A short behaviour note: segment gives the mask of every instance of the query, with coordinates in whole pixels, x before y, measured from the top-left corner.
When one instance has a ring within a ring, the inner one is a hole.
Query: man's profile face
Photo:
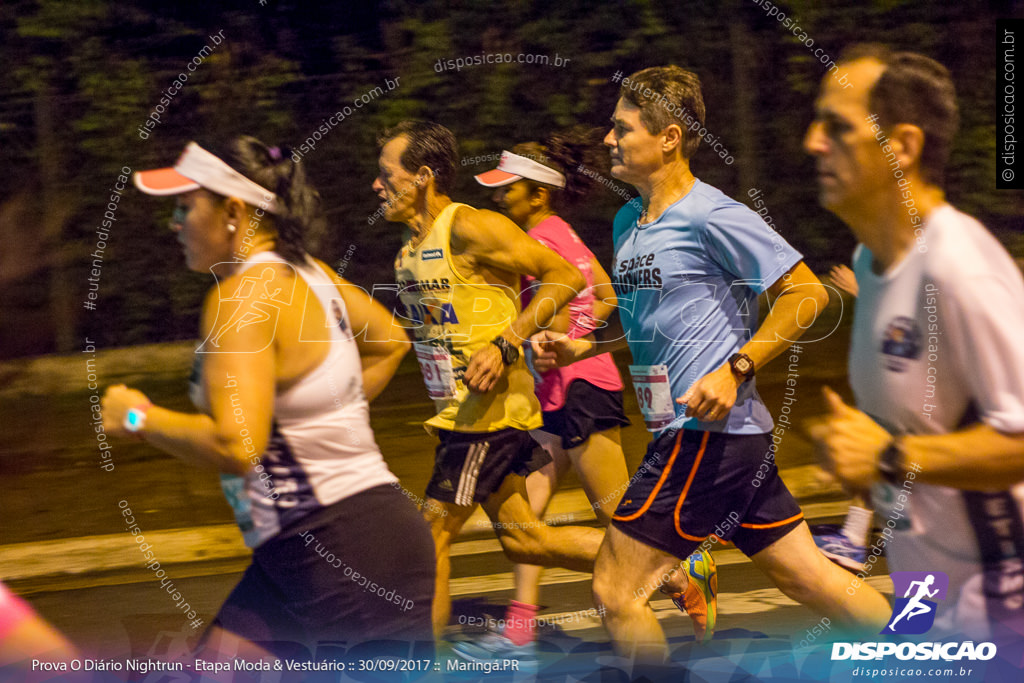
[[[873,122],[867,118],[873,114],[869,108],[869,96],[872,88],[885,69],[876,59],[864,58],[847,64],[850,87],[843,87],[829,74],[824,77],[819,96],[815,103],[815,118],[808,128],[803,143],[804,149],[816,159],[817,177],[820,204],[843,218],[855,213],[865,205],[877,200],[877,191],[884,188],[890,189],[894,181],[880,142],[872,128]]]
[[[406,222],[415,216],[416,196],[423,190],[415,185],[416,174],[405,169],[401,162],[401,157],[409,143],[407,136],[401,135],[389,141],[382,147],[379,159],[379,174],[371,187],[379,198],[384,209],[383,217],[390,222]]]
[[[612,118],[612,128],[604,139],[604,143],[609,149],[611,164],[611,176],[631,184],[643,183],[656,171],[664,165],[662,150],[663,135],[650,133],[640,120],[640,108],[621,98],[617,102]]]

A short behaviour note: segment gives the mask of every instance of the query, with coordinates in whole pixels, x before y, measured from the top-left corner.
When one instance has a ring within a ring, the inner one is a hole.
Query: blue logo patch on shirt
[[[426,250],[422,253],[421,258],[423,261],[440,259],[443,258],[443,249],[437,248],[439,249],[434,249]]]
[[[908,366],[908,361],[919,357],[922,349],[921,342],[921,332],[916,322],[913,318],[901,316],[892,320],[884,331],[881,350],[885,357],[885,366],[890,370],[896,372],[904,372]]]

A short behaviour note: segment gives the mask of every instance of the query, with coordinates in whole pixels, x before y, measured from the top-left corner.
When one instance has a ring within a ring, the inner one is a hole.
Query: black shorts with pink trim
[[[774,459],[774,449],[769,434],[738,435],[691,430],[667,430],[650,444],[641,466],[633,477],[612,520],[617,529],[635,539],[680,558],[687,557],[710,536],[731,541],[748,556],[754,555],[786,535],[804,520],[797,503],[780,478]]]

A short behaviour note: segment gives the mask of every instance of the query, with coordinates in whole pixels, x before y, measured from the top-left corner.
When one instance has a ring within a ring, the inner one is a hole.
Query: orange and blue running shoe
[[[687,585],[683,593],[667,593],[678,608],[689,615],[693,623],[694,633],[698,643],[707,643],[712,639],[717,621],[717,568],[709,551],[696,551],[688,558]]]

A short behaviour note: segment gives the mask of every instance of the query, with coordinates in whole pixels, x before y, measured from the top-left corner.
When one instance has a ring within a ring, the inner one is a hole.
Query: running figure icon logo
[[[221,353],[221,339],[229,332],[239,333],[248,326],[255,324],[271,323],[275,331],[281,309],[291,303],[296,275],[291,264],[280,264],[291,270],[291,278],[278,277],[274,267],[267,265],[258,274],[253,274],[254,269],[243,276],[228,297],[227,290],[220,291],[222,279],[218,278],[218,301],[217,318],[204,342],[197,348],[197,353]],[[233,348],[232,353],[258,353],[270,345],[271,341],[264,341],[261,348]]]
[[[947,574],[940,572],[892,572],[891,577],[894,584],[894,592],[896,596],[892,618],[880,634],[894,634],[917,635],[926,633],[933,625],[938,604],[932,600],[945,600],[949,581]]]

